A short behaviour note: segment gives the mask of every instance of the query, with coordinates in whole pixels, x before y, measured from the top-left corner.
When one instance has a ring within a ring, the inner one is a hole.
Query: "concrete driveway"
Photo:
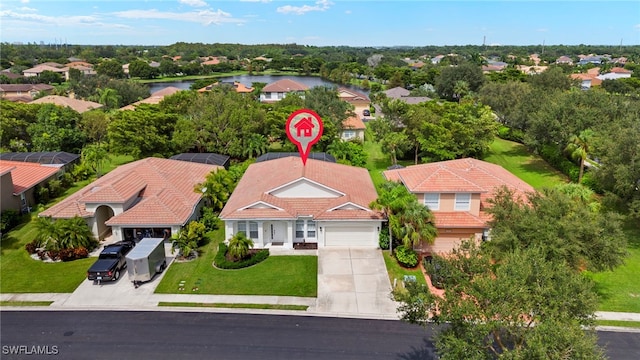
[[[316,312],[340,316],[349,315],[356,316],[397,319],[399,317],[396,311],[398,304],[391,299],[391,287],[381,251],[376,249],[360,248],[347,248],[343,249],[318,249],[318,294],[316,308]]]

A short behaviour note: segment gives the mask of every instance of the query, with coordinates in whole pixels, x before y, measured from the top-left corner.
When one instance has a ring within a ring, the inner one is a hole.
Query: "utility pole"
[[[545,41],[543,38],[542,49],[541,55],[544,55],[544,51]]]

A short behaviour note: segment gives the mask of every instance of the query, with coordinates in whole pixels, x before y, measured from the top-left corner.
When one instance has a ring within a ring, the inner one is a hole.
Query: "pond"
[[[368,95],[370,91],[349,85],[337,84],[319,77],[307,76],[285,75],[237,75],[235,76],[221,77],[217,80],[224,82],[232,82],[237,81],[250,88],[254,82],[260,82],[268,84],[283,79],[290,79],[306,85],[311,88],[317,86],[334,86],[347,88]],[[189,89],[194,80],[188,80],[184,81],[161,82],[153,83],[148,84],[151,93],[161,90],[167,87],[175,87],[181,89]]]

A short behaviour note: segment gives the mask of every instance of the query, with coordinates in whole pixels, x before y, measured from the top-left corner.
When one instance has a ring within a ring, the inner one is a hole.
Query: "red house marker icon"
[[[297,146],[303,163],[305,166],[312,145],[316,143],[322,135],[323,129],[323,124],[319,115],[310,109],[302,109],[296,111],[289,116],[285,126],[285,130],[290,141]]]
[[[296,128],[297,136],[298,137],[311,137],[312,135],[312,131],[314,127],[314,125],[312,122],[310,117],[306,117],[308,118],[303,118],[297,122],[294,126]]]

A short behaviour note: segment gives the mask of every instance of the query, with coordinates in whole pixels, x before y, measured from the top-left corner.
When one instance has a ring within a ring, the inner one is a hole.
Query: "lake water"
[[[260,82],[268,84],[283,79],[290,79],[303,84],[311,88],[317,86],[334,86],[347,88],[368,95],[369,91],[358,88],[353,86],[337,84],[319,77],[305,76],[281,75],[235,75],[237,76],[222,77],[217,80],[224,82],[232,82],[237,81],[250,88],[254,82]],[[175,87],[181,89],[190,89],[190,85],[194,83],[193,79],[184,81],[148,83],[151,93],[161,90],[167,87]]]

